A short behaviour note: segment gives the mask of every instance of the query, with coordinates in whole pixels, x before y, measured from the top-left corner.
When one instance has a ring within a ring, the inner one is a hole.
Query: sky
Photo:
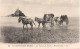
[[[70,17],[75,17],[79,16],[79,0],[0,0],[0,16],[6,16],[11,14],[15,12],[15,10],[19,8],[26,16],[31,17],[35,17],[35,16],[39,17],[43,17],[44,14],[52,13],[56,16],[64,15],[65,14],[69,16]]]

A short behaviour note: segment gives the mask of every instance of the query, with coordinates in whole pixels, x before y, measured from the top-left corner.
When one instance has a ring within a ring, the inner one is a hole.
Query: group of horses
[[[43,27],[46,27],[46,24],[49,23],[51,28],[52,26],[53,28],[54,24],[55,21],[56,25],[63,25],[63,22],[67,23],[66,24],[67,26],[69,22],[68,17],[67,15],[62,15],[59,17],[54,17],[54,14],[44,14],[43,18],[34,17],[36,18],[34,20],[38,23],[38,27],[39,29],[41,23]],[[25,24],[27,28],[27,32],[28,30],[28,25],[26,24],[30,24],[32,30],[33,28],[33,23],[36,27],[36,25],[33,20],[33,19],[20,16],[19,17],[18,22],[21,22],[22,20],[23,28],[24,29]]]

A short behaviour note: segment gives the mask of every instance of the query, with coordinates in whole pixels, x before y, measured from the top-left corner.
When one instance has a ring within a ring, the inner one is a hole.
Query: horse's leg
[[[40,27],[40,23],[37,24],[39,24],[38,27],[39,28]]]
[[[23,28],[22,32],[24,32],[24,25],[23,23]]]
[[[33,23],[31,26],[31,27],[33,31]]]
[[[45,27],[45,23],[42,23],[43,29]]]
[[[23,25],[23,30],[24,28],[24,23]]]
[[[46,25],[45,27],[46,23],[42,23],[43,29],[44,32],[46,28]]]
[[[27,30],[28,32],[28,27],[26,23]]]
[[[33,29],[33,24],[32,23],[30,24],[32,31]]]
[[[54,22],[51,22],[50,25],[50,27],[53,27],[54,26]]]

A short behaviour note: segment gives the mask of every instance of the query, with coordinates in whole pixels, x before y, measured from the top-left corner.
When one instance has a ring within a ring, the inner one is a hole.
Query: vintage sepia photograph
[[[53,43],[79,43],[79,0],[0,0],[0,43],[7,43],[12,44],[10,43],[14,44],[14,43],[18,44],[16,43],[21,44],[28,44],[26,43],[30,44],[28,43],[32,44],[51,43],[55,44]]]

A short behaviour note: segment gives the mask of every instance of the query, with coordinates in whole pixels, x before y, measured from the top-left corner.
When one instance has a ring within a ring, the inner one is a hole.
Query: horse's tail
[[[36,27],[36,25],[33,20],[33,23]]]

